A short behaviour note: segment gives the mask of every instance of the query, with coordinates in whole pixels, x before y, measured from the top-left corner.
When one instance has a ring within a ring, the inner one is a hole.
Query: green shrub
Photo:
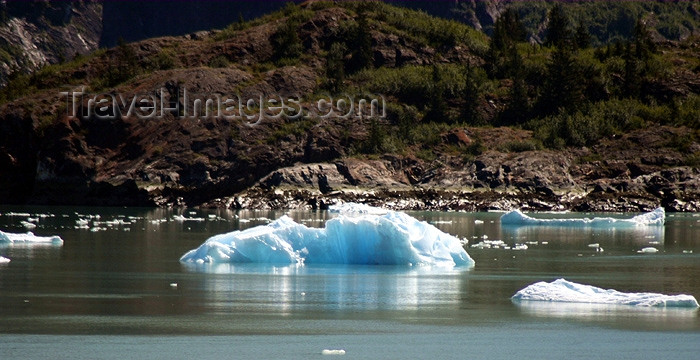
[[[278,63],[278,65],[284,66],[280,63],[288,64],[294,62],[293,59],[298,59],[303,50],[303,45],[297,31],[300,25],[300,21],[296,18],[290,16],[279,25],[275,33],[271,36],[270,41],[273,47],[274,53],[274,58]]]
[[[672,115],[673,123],[677,125],[682,125],[696,130],[700,129],[700,95],[696,94],[692,94],[684,99],[676,99],[673,104],[673,113]]]
[[[400,68],[383,68],[363,70],[352,77],[353,82],[364,84],[370,92],[395,96],[403,102],[423,108],[429,103],[434,86],[442,87],[444,97],[453,98],[461,97],[466,81],[461,65],[449,64],[437,65],[440,76],[437,85],[433,80],[433,66],[408,65]]]
[[[229,66],[229,61],[227,57],[223,55],[220,55],[213,58],[209,61],[209,67],[214,68],[224,68]]]
[[[154,55],[149,58],[150,64],[151,69],[156,70],[167,70],[172,69],[179,65],[179,60],[175,52],[171,49],[162,49],[158,54]]]
[[[510,141],[503,144],[499,146],[499,150],[503,152],[522,152],[539,150],[542,146],[535,140],[513,140],[515,141]]]
[[[593,144],[601,138],[612,135],[614,129],[605,118],[598,118],[578,112],[572,114],[562,113],[531,122],[528,126],[534,131],[534,135],[537,140],[541,141],[544,146],[551,148],[562,148],[568,146],[588,146]]]

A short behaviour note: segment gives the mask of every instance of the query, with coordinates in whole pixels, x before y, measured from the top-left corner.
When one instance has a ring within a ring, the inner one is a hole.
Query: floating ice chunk
[[[380,215],[387,214],[388,210],[363,204],[355,203],[349,202],[351,203],[346,203],[334,205],[329,205],[329,212],[349,215],[356,214],[367,214]]]
[[[659,250],[653,247],[646,247],[639,250],[638,249],[637,253],[647,253],[645,254],[657,253]]]
[[[0,264],[6,264],[10,262],[11,260],[8,258],[7,258],[0,256]]]
[[[528,245],[524,244],[517,244],[511,249],[516,250],[526,250],[528,249]]]
[[[321,354],[324,355],[344,355],[346,354],[345,350],[341,349],[324,349]]]
[[[474,221],[474,223],[475,225],[484,224],[484,221],[482,220],[478,220],[478,219]]]
[[[31,232],[16,234],[18,233],[7,233],[0,231],[0,243],[21,244],[39,244],[62,245],[64,241],[58,236],[47,236],[49,237],[36,236]]]
[[[174,215],[173,218],[173,220],[181,222],[188,221],[202,222],[206,220],[204,218],[194,217],[186,217],[182,215]]]
[[[181,257],[180,261],[187,263],[247,263],[292,264],[339,264],[473,266],[474,262],[462,247],[458,238],[443,232],[428,223],[419,221],[405,213],[397,212],[389,212],[383,216],[367,215],[349,217],[342,214],[336,218],[327,221],[324,228],[310,228],[295,222],[287,216],[283,216],[272,223],[216,236],[210,238],[199,247],[188,252]]]
[[[28,213],[20,213],[10,212],[5,214],[5,215],[9,217],[29,217],[32,215]]]
[[[600,244],[598,243],[591,243],[593,244],[588,244],[588,247],[593,248],[600,248]]]
[[[23,227],[28,230],[31,230],[37,227],[37,225],[33,223],[26,221],[22,221],[20,222]]]
[[[574,303],[628,305],[650,307],[698,307],[698,301],[691,295],[668,295],[653,293],[625,293],[610,289],[604,289],[588,285],[580,284],[561,279],[550,282],[538,282],[530,285],[519,291],[511,299],[515,301],[540,301]]]
[[[566,226],[608,227],[613,226],[619,227],[634,226],[663,225],[665,220],[665,213],[664,209],[660,207],[651,212],[635,216],[629,219],[619,219],[608,217],[582,218],[548,219],[538,219],[525,215],[519,210],[513,210],[501,216],[500,220],[502,225],[522,225],[520,226],[535,225]]]

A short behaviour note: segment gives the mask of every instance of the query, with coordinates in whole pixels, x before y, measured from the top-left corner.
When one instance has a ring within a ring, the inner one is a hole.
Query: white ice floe
[[[512,246],[508,245],[504,241],[500,240],[485,240],[478,243],[472,244],[470,247],[480,249],[491,249],[514,250],[518,251],[523,250],[528,250],[528,245],[520,243],[517,243]]]
[[[588,285],[580,284],[562,279],[558,279],[549,283],[545,282],[539,282],[532,284],[517,292],[511,299],[517,301],[535,301],[594,304],[627,305],[650,307],[689,307],[694,308],[698,307],[698,301],[691,295],[668,295],[653,293],[626,293],[611,289],[604,289]]]
[[[606,227],[614,226],[617,227],[642,226],[663,225],[665,220],[665,213],[664,209],[660,207],[651,212],[635,216],[629,219],[621,219],[609,217],[579,218],[545,219],[537,219],[524,214],[519,210],[513,210],[501,216],[500,220],[502,225],[520,225],[524,226],[531,225],[575,226]]]
[[[10,213],[5,213],[5,216],[12,217],[29,217],[32,215],[28,213],[22,213],[8,212]]]
[[[359,214],[364,215],[382,215],[388,213],[388,210],[363,204],[355,203],[349,202],[351,203],[347,203],[332,205],[330,205],[328,209],[330,213],[337,213],[349,215]]]
[[[657,253],[659,250],[653,247],[646,247],[639,250],[638,249],[637,253],[641,253],[648,254]]]
[[[186,217],[182,215],[174,215],[173,218],[173,220],[181,222],[188,221],[198,222],[202,222],[206,220],[204,218],[196,217]]]
[[[8,258],[7,258],[0,256],[0,264],[6,264],[10,262],[11,260]]]
[[[474,224],[477,225],[484,224],[484,221],[482,220],[478,220],[478,219],[474,221]]]
[[[474,262],[462,247],[458,238],[443,232],[431,225],[400,212],[390,212],[381,216],[374,215],[350,216],[341,215],[326,222],[325,228],[310,228],[295,222],[290,217],[284,216],[269,224],[211,237],[199,247],[188,252],[179,260],[186,263],[255,263],[278,264],[339,264],[473,266]]]
[[[23,227],[28,230],[31,230],[37,227],[37,225],[31,222],[26,221],[22,221],[20,222]]]
[[[0,244],[6,243],[13,244],[40,244],[63,245],[63,240],[58,236],[49,236],[47,237],[37,236],[30,232],[24,233],[8,233],[0,231]]]
[[[322,355],[344,355],[346,354],[345,350],[341,349],[325,349],[323,350],[322,351]]]

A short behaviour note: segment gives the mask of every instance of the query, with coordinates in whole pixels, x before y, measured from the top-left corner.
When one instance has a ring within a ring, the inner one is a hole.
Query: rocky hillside
[[[151,1],[49,0],[26,0],[0,2],[0,86],[4,86],[10,74],[32,72],[47,64],[57,64],[96,50],[101,47],[114,47],[120,38],[130,42],[161,36],[181,36],[199,31],[226,27],[231,23],[250,20],[279,9],[285,5],[284,1],[257,2],[253,1],[179,1],[173,2]],[[595,44],[602,44],[631,37],[630,27],[638,17],[645,18],[656,39],[683,40],[700,30],[700,1],[658,1],[639,2],[563,2],[568,15],[578,23],[582,23],[591,33]],[[491,36],[496,19],[507,9],[515,9],[524,21],[528,37],[532,42],[540,42],[546,37],[546,14],[557,1],[469,0],[422,1],[387,0],[385,2],[424,11],[433,15],[462,22]]]
[[[527,121],[507,126],[505,119],[516,83],[513,78],[488,75],[484,71],[489,53],[489,40],[482,34],[461,24],[385,5],[319,3],[303,7],[291,6],[256,20],[234,25],[224,30],[150,39],[105,50],[15,80],[0,94],[5,102],[0,109],[0,203],[170,206],[281,207],[321,207],[338,200],[358,200],[398,208],[479,210],[509,208],[641,211],[663,204],[670,211],[700,211],[700,184],[697,99],[698,87],[698,39],[662,45],[651,58],[672,65],[660,75],[649,70],[642,75],[644,91],[631,97],[623,97],[624,60],[613,52],[596,61],[595,49],[580,50],[577,57],[601,68],[601,86],[611,97],[597,100],[587,113],[608,122],[604,127],[580,112],[540,114],[532,106]],[[162,117],[139,117],[123,106],[121,114],[108,111],[87,113],[99,98],[153,96],[174,107],[182,93],[232,95],[247,99],[299,96],[300,106],[307,110],[328,94],[384,94],[387,117],[267,117],[259,122],[215,116],[186,117],[179,111],[165,111]],[[538,83],[551,67],[552,48],[531,48],[524,58],[527,70],[527,104],[540,103],[548,85]],[[86,91],[73,105],[61,92]]]

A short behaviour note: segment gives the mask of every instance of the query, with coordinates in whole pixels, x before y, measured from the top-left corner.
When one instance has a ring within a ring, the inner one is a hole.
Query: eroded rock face
[[[0,25],[0,37],[3,41],[3,49],[11,55],[11,62],[3,61],[0,65],[0,86],[4,86],[10,74],[18,69],[22,72],[32,72],[45,65],[72,59],[78,54],[85,55],[99,48],[99,41],[102,30],[102,4],[94,1],[22,2],[17,1],[1,5],[7,20],[4,24]]]

